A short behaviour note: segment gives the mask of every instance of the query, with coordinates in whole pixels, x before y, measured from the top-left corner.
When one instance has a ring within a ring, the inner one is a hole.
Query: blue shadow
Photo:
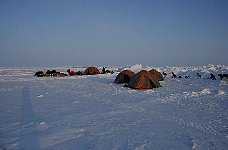
[[[37,131],[36,132],[35,122],[35,118],[33,110],[32,102],[30,94],[30,90],[29,87],[23,87],[22,91],[21,104],[22,102],[21,113],[21,121],[22,125],[21,129],[20,134],[21,139],[20,140],[19,149],[30,150],[36,150],[40,149],[40,144]]]

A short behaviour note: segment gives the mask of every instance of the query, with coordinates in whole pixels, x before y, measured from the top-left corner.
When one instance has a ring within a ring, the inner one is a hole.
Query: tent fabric
[[[114,82],[114,83],[118,84],[129,83],[130,79],[134,74],[135,76],[135,73],[130,70],[124,70],[118,74]]]
[[[128,87],[135,89],[151,89],[160,87],[160,84],[158,80],[154,75],[149,72],[145,70],[143,70],[141,71],[133,76],[132,76],[128,85]]]
[[[154,69],[150,70],[149,72],[155,76],[158,80],[159,81],[164,81],[164,78],[160,72]]]
[[[95,67],[88,67],[84,72],[85,75],[91,75],[100,74],[100,71]]]
[[[74,76],[76,74],[73,70],[69,69],[67,71],[70,76]]]

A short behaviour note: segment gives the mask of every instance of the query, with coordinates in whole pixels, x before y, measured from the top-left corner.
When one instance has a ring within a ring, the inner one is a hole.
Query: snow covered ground
[[[132,66],[108,68],[117,71],[113,74],[103,74],[91,76],[43,77],[44,78],[33,77],[34,73],[38,70],[54,69],[66,72],[67,67],[51,68],[0,68],[0,148],[3,147],[9,150],[35,150],[39,149],[46,150],[112,150],[154,150],[171,150],[205,150],[209,149],[224,150],[228,150],[228,81],[224,80],[213,80],[207,79],[210,73],[228,73],[228,66],[216,65],[210,65],[198,67],[151,67],[139,65]],[[150,90],[133,90],[114,83],[113,82],[118,72],[124,69],[130,69],[136,73],[142,69],[150,69],[155,68],[162,72],[165,71],[169,75],[161,82],[162,87]],[[189,75],[191,78],[185,79],[171,78],[170,74],[172,71],[181,76]],[[202,75],[202,80],[196,77],[197,71]],[[84,68],[71,68],[76,71],[86,69]]]

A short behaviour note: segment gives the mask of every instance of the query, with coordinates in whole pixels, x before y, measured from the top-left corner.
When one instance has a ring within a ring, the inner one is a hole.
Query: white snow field
[[[198,67],[145,67],[141,65],[135,65],[124,67],[109,67],[116,73],[85,76],[47,77],[37,77],[33,76],[37,70],[45,71],[48,69],[54,69],[65,72],[69,67],[49,68],[0,68],[0,149],[5,148],[9,150],[119,150],[228,150],[228,81],[219,79],[217,73],[228,73],[228,66],[220,65],[210,65]],[[135,90],[113,83],[117,74],[124,69],[130,69],[136,73],[143,69],[148,69],[155,68],[162,72],[164,71],[169,74],[161,83],[161,88],[146,90]],[[192,77],[188,78],[171,78],[172,71],[178,75],[184,76],[188,75]],[[216,74],[217,80],[213,80],[207,79],[210,73]],[[196,75],[198,71],[203,77],[199,80]],[[70,68],[76,71],[86,69],[84,68]]]

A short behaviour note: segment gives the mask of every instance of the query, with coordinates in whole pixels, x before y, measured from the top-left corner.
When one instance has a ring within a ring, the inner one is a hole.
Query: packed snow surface
[[[119,67],[109,67],[108,69],[116,71],[114,74],[104,74],[88,76],[46,77],[37,77],[33,76],[37,70],[45,71],[48,69],[54,69],[65,72],[69,67],[47,68],[0,68],[0,100],[1,104],[0,113],[0,148],[5,148],[8,150],[72,150],[137,150],[171,150],[206,150],[210,149],[223,150],[228,150],[228,84],[227,80],[220,80],[217,75],[219,73],[228,73],[228,66],[220,65],[210,65],[198,67],[153,67],[138,65],[133,66]],[[135,90],[113,83],[117,74],[124,69],[130,69],[136,73],[141,70],[148,70],[154,68],[168,74],[164,81],[160,82],[162,86],[160,88],[147,90]],[[171,78],[171,72],[175,73],[179,76],[190,76],[190,78]],[[207,79],[211,73],[216,75],[217,80],[213,80]],[[79,66],[79,68],[71,68],[76,71],[86,69]],[[202,79],[197,78],[196,73],[201,73]]]

